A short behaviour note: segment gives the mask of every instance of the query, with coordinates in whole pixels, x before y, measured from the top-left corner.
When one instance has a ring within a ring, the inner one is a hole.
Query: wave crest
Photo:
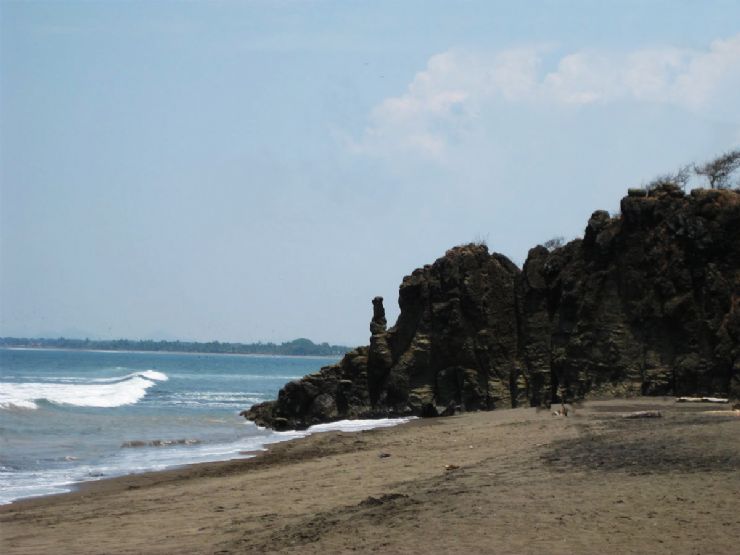
[[[137,403],[156,382],[168,380],[166,374],[152,370],[146,370],[119,377],[89,380],[85,383],[32,382],[28,383],[18,383],[0,382],[0,409],[38,409],[36,402],[44,400],[56,404],[103,408],[110,408]]]
[[[138,376],[153,381],[168,381],[168,376],[161,372],[153,370],[145,370],[143,371],[135,372],[119,377],[103,378],[91,379],[90,382],[101,383],[115,383],[127,380]]]

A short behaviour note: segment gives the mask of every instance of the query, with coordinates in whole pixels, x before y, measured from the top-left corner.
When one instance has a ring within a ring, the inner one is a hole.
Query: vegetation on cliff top
[[[652,191],[666,185],[676,185],[685,190],[691,181],[693,175],[705,178],[710,189],[723,189],[732,188],[733,184],[731,179],[740,167],[740,149],[734,149],[702,164],[687,164],[683,166],[676,172],[659,175],[643,187],[646,191]],[[740,188],[740,177],[734,185]]]

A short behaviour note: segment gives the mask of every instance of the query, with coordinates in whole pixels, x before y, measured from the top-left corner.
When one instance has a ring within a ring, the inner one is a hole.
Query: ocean
[[[239,412],[258,402],[274,398],[283,384],[334,362],[336,358],[164,353],[79,351],[22,349],[0,349],[0,505],[19,499],[69,491],[76,483],[200,462],[216,461],[249,456],[245,452],[263,450],[267,444],[301,437],[313,432],[333,429],[350,431],[397,424],[403,420],[367,420],[345,421],[315,426],[306,431],[275,432],[260,428],[239,416]]]

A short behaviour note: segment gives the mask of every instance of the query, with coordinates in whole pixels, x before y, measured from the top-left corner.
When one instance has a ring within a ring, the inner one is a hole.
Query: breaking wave
[[[56,404],[104,408],[109,408],[138,403],[146,394],[147,390],[159,381],[167,381],[167,374],[152,370],[146,370],[117,377],[88,380],[82,383],[48,382],[16,383],[0,382],[0,409],[38,409],[37,401],[45,401]]]

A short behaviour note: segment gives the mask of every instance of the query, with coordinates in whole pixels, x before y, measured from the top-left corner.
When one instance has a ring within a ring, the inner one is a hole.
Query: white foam
[[[7,472],[0,472],[0,505],[6,504],[19,499],[62,493],[70,490],[69,484],[73,484],[82,473],[68,470],[48,470],[43,472],[37,471]]]
[[[268,441],[267,443],[284,441],[308,436],[314,433],[333,431],[350,432],[364,431],[377,428],[389,427],[408,422],[416,417],[409,417],[407,418],[364,419],[350,420],[343,420],[327,423],[314,425],[302,431],[297,431],[273,432],[276,441]]]
[[[45,400],[52,403],[88,407],[110,408],[125,405],[134,404],[143,398],[150,387],[154,386],[157,381],[164,381],[169,378],[164,374],[151,369],[116,378],[107,378],[103,380],[89,380],[89,383],[66,383],[44,382],[18,383],[0,382],[0,409],[38,409],[36,401]]]
[[[207,391],[203,392],[180,392],[170,395],[165,401],[159,400],[164,404],[176,406],[209,407],[207,408],[239,408],[240,410],[265,400],[265,395],[255,392],[234,392]]]
[[[368,419],[344,420],[311,426],[307,429],[311,433],[330,431],[334,431],[351,432],[368,430],[376,428],[389,427],[408,422],[412,418],[388,418],[384,419]]]

